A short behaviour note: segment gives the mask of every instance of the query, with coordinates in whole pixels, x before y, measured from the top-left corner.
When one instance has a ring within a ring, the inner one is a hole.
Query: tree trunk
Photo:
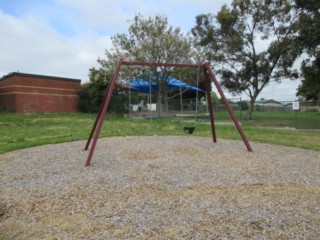
[[[165,101],[166,97],[164,97],[159,94],[158,96],[157,105],[156,109],[159,117],[167,112],[168,112],[168,104],[166,99]]]
[[[160,117],[163,106],[162,108],[162,100],[160,95],[159,93],[157,100],[156,110],[158,114],[159,119]]]
[[[157,110],[160,118],[160,115],[168,111],[168,107],[167,98],[168,100],[167,94],[168,96],[167,87],[167,83],[164,81],[159,84],[158,82],[158,87],[159,89],[157,94],[158,94]],[[165,84],[162,83],[164,82]]]
[[[248,112],[247,113],[247,120],[251,120],[253,119],[253,115],[254,107],[255,99],[254,97],[250,99],[250,103]]]

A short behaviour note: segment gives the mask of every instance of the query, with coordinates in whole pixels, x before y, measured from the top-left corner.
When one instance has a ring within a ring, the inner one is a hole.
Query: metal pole
[[[210,79],[206,68],[204,68],[205,81],[205,85],[207,98],[208,110],[209,110],[210,118],[211,128],[212,132],[213,142],[217,142],[215,127],[214,122],[213,110],[211,97],[210,92]]]
[[[155,66],[178,67],[203,68],[204,69],[206,88],[206,92],[208,104],[208,109],[210,113],[210,117],[213,139],[214,142],[216,142],[215,126],[214,127],[213,110],[211,101],[210,90],[210,75],[217,89],[218,89],[219,93],[223,100],[243,140],[247,147],[248,151],[252,151],[252,149],[234,114],[226,99],[222,90],[211,69],[209,64],[205,64],[201,65],[197,64],[179,64],[161,63],[127,62],[120,59],[118,63],[112,79],[108,87],[105,97],[101,106],[87,143],[86,150],[90,144],[92,136],[94,132],[94,140],[91,147],[85,166],[89,166],[94,152],[95,148],[101,129],[112,94],[114,88],[122,65]],[[160,112],[159,115],[160,118]]]
[[[149,110],[151,116],[152,114],[152,110],[151,112],[152,106],[151,108],[152,102],[152,84],[151,73],[149,73]]]
[[[97,124],[101,116],[102,109],[105,104],[106,96],[109,91],[110,85],[110,83],[107,89],[106,94],[101,105],[100,104],[100,108],[93,126],[91,130],[91,132],[88,139],[84,150],[87,150],[89,146],[92,139],[94,133],[96,129]]]
[[[183,113],[183,105],[182,92],[181,85],[180,88],[180,111],[182,115]]]
[[[199,70],[201,69],[198,69],[197,74],[197,87],[196,94],[196,98],[195,105],[196,103],[195,112],[196,110],[195,118],[195,122],[197,122],[198,116],[197,118],[198,114],[198,97],[199,83]]]
[[[130,66],[134,65],[135,66],[155,66],[172,67],[182,67],[197,68],[201,68],[204,66],[201,64],[182,64],[170,63],[166,63],[148,62],[130,62],[124,61],[123,60],[122,65],[126,65]]]
[[[131,119],[131,88],[129,88],[129,99],[128,114],[128,118]]]
[[[120,71],[123,60],[121,58],[118,63],[112,79],[109,85],[108,90],[105,97],[104,103],[102,107],[101,113],[97,125],[96,123],[97,127],[95,133],[93,142],[91,147],[90,150],[85,166],[89,166],[91,162],[91,161],[95,148],[101,129],[108,106],[109,105],[113,90]]]
[[[253,151],[250,144],[245,135],[241,127],[228,102],[223,92],[221,87],[216,78],[209,64],[205,64],[204,68],[205,67],[210,75],[212,80],[214,83],[220,95],[223,100],[226,107],[234,123],[246,146],[248,151]]]

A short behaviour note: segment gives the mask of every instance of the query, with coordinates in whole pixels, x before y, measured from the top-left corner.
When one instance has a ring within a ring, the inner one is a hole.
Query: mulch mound
[[[0,234],[10,239],[320,239],[320,152],[265,144],[251,143],[254,151],[249,153],[242,142],[219,140],[217,144],[213,144],[211,138],[199,137],[155,136],[153,137],[122,137],[99,139],[91,167],[83,167],[88,153],[83,150],[86,141],[82,141],[31,148],[0,155]]]

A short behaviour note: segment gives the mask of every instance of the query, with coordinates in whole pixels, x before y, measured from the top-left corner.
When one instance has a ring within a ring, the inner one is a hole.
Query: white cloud
[[[279,83],[275,82],[272,82],[264,88],[256,100],[260,100],[261,98],[268,99],[273,99],[279,101],[293,101],[297,99],[296,95],[296,90],[299,85],[300,85],[301,81],[299,80],[284,80]],[[229,93],[224,88],[224,93],[227,99],[234,99],[234,101],[236,101],[240,99],[245,100],[249,100],[250,98],[245,94],[238,95],[234,96],[233,95]],[[214,85],[213,88],[213,92],[214,90],[217,94],[217,91]],[[219,93],[218,96],[220,97]]]
[[[181,27],[185,31],[189,31],[194,24],[196,15],[203,13],[216,12],[219,10],[224,3],[231,3],[231,0],[208,1],[206,0],[165,0],[161,1],[139,0],[131,1],[133,0],[95,0],[89,2],[85,0],[57,0],[59,4],[60,4],[73,10],[73,14],[81,16],[81,19],[73,19],[81,22],[80,26],[93,26],[103,28],[109,33],[113,34],[126,31],[128,26],[128,20],[132,19],[138,12],[145,16],[153,16],[157,14],[164,15],[168,17],[170,24]]]
[[[62,35],[50,26],[31,16],[23,18],[18,18],[5,14],[0,10],[0,36],[1,34],[0,43],[1,54],[0,57],[0,74],[3,75],[13,71],[17,71],[38,74],[61,76],[86,80],[89,68],[97,65],[96,61],[99,56],[103,56],[105,48],[111,45],[107,37],[99,36],[92,32],[80,34],[71,38]]]
[[[108,1],[98,0],[94,1],[74,0],[57,0],[60,4],[71,9],[71,13],[74,17],[71,21],[74,28],[78,29],[80,31],[87,28],[91,29],[94,28],[100,30],[104,30],[107,34],[112,34],[126,30],[128,25],[127,20],[133,17],[131,10],[126,12],[127,7],[123,8],[124,5],[129,7],[134,3],[138,1]]]
[[[94,0],[90,1],[84,0],[52,0],[48,1],[28,0],[20,0],[18,4],[13,1],[4,2],[0,1],[0,76],[19,70],[21,72],[68,77],[73,78],[80,78],[83,82],[87,80],[88,71],[92,67],[100,67],[96,60],[104,57],[105,50],[111,47],[110,35],[127,32],[129,21],[139,12],[146,17],[158,14],[168,16],[169,24],[175,27],[179,27],[185,32],[189,31],[195,24],[195,17],[202,13],[216,13],[224,3],[230,4],[232,0],[219,0],[215,1],[201,0],[165,0],[161,1],[139,0]],[[265,94],[276,99],[278,94],[289,94],[293,98],[297,84],[289,81],[283,81],[282,85],[269,86],[262,92],[261,97]]]
[[[265,87],[261,93],[258,98],[273,99],[280,101],[293,101],[299,98],[295,96],[296,90],[298,86],[301,82],[300,80],[284,80],[280,82],[282,83],[271,82],[267,87]]]

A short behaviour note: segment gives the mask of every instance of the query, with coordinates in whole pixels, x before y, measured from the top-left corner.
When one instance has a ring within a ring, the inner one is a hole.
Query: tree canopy
[[[298,96],[302,96],[307,100],[311,100],[315,101],[320,100],[320,56],[318,56],[312,61],[308,60],[304,60],[302,63],[301,68],[303,79],[301,84],[299,85],[297,93]]]
[[[296,8],[300,11],[298,23],[297,28],[298,36],[296,39],[296,45],[300,53],[306,52],[310,58],[303,61],[301,67],[302,75],[303,79],[301,84],[298,88],[297,95],[302,96],[307,100],[320,100],[320,2],[317,0],[296,0]]]
[[[102,68],[98,69],[92,68],[89,71],[89,82],[81,86],[80,93],[79,110],[83,112],[98,112],[101,104],[103,100],[108,86],[112,77],[112,71],[106,71]],[[110,102],[108,109],[109,113],[122,114],[126,112],[126,108],[128,104],[128,98],[127,94],[122,94],[124,90],[121,85],[116,85],[115,89],[113,92],[113,96]]]
[[[89,99],[83,102],[83,109],[87,109],[88,102],[94,105],[94,111],[97,111],[98,107],[101,103],[107,87],[111,79],[116,66],[120,58],[124,58],[127,61],[174,63],[203,63],[204,58],[199,47],[194,45],[195,38],[190,35],[182,33],[180,28],[169,25],[167,17],[158,15],[146,18],[139,14],[129,21],[130,25],[126,33],[119,33],[112,36],[112,47],[105,51],[105,58],[97,60],[101,67],[100,69],[91,68],[89,72],[89,83],[82,90],[82,95]],[[175,77],[194,86],[197,79],[197,85],[203,89],[203,71],[193,69],[165,67],[146,67],[122,66],[119,79],[126,82],[136,78],[140,78],[156,80],[158,85],[157,102],[157,107],[160,113],[167,105],[167,100],[175,97],[179,95],[173,90],[169,91],[168,86],[169,76]],[[198,97],[204,95],[199,93]]]
[[[286,78],[298,78],[298,73],[291,68],[297,56],[297,52],[294,48],[294,28],[297,17],[297,11],[291,6],[291,2],[286,0],[275,1],[267,0],[234,0],[231,6],[224,5],[216,15],[208,14],[203,14],[196,17],[196,25],[192,30],[193,35],[199,39],[198,44],[202,46],[205,50],[207,58],[211,63],[216,71],[221,77],[223,86],[229,90],[232,94],[245,93],[250,97],[250,107],[247,118],[252,120],[252,114],[254,107],[254,102],[262,90],[272,81],[280,81]]]
[[[155,62],[168,63],[191,63],[193,60],[191,38],[188,37],[181,32],[180,28],[170,26],[166,17],[157,15],[153,17],[144,18],[142,15],[138,14],[132,20],[127,33],[119,33],[112,37],[112,48],[106,50],[106,60],[98,59],[103,68],[107,70],[113,68],[120,57],[124,58],[128,61]],[[130,66],[130,71],[126,71],[124,66],[121,79],[127,79],[144,76],[148,76],[152,74],[154,79],[157,79],[159,90],[158,94],[159,98],[158,106],[161,106],[161,103],[166,100],[168,93],[167,85],[168,77],[174,73],[173,68],[165,67],[149,67],[145,68],[141,67],[135,67]]]
[[[180,28],[175,28],[169,25],[167,17],[157,15],[154,17],[145,18],[141,15],[136,15],[132,21],[127,33],[116,34],[112,39],[113,48],[112,51],[107,50],[106,53],[107,57],[114,54],[124,57],[129,60],[136,61],[144,61],[155,62],[170,63],[174,62],[178,63],[183,62],[189,62],[191,57],[190,52],[191,48],[189,39],[181,32]]]

